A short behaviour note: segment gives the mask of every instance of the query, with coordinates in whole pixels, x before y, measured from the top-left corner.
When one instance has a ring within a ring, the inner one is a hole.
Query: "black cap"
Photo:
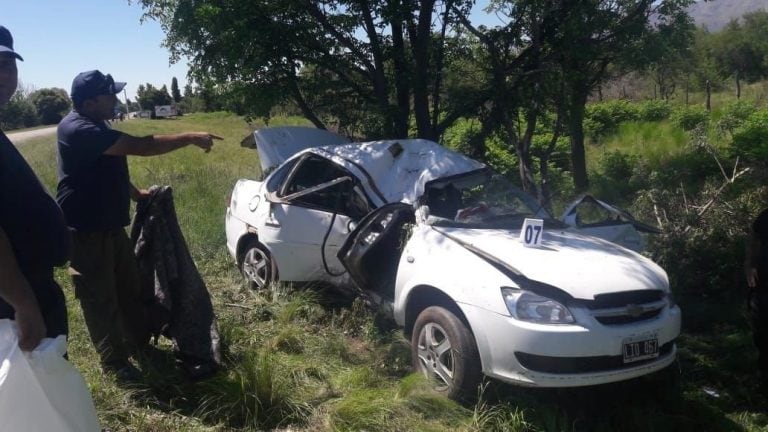
[[[78,74],[74,79],[72,83],[71,94],[71,98],[75,105],[79,105],[84,101],[88,99],[94,98],[100,95],[117,94],[123,89],[126,84],[125,82],[115,82],[110,74],[105,75],[96,69]]]
[[[13,38],[9,30],[5,27],[0,25],[0,54],[4,53],[8,53],[20,60],[24,61],[21,56],[13,50]]]

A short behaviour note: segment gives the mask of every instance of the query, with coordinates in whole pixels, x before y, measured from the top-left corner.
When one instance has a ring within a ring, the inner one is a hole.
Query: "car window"
[[[266,187],[269,192],[274,192],[278,189],[280,185],[285,179],[295,165],[297,159],[294,159],[287,162],[274,171],[267,181]]]
[[[340,166],[326,159],[314,155],[303,159],[281,191],[279,195],[285,198],[292,204],[304,206],[330,212],[336,212],[347,215],[355,219],[360,218],[369,212],[371,207],[365,194],[359,186],[354,183],[354,177]],[[304,194],[300,194],[303,190],[308,192]],[[313,188],[318,190],[308,191]]]

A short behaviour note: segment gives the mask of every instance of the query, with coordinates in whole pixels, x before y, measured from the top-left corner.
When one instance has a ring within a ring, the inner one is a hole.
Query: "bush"
[[[683,130],[690,131],[701,125],[706,125],[709,119],[709,114],[704,107],[697,106],[690,106],[686,107],[682,107],[674,111],[671,116],[672,122],[683,129]]]
[[[518,160],[515,149],[511,147],[496,135],[490,137],[486,141],[486,152],[485,157],[486,161],[496,172],[509,177],[516,177],[518,168]]]
[[[722,115],[716,126],[719,132],[723,133],[725,132],[733,134],[734,130],[741,126],[756,110],[756,108],[753,103],[740,100],[728,104],[724,107]]]
[[[616,150],[604,154],[598,162],[598,171],[591,174],[592,182],[591,190],[593,194],[616,204],[621,205],[631,200],[631,196],[638,190],[640,186],[634,179],[635,168],[639,160],[637,156],[626,154]]]
[[[638,109],[638,119],[644,121],[660,121],[669,118],[672,112],[672,107],[669,102],[661,100],[649,100],[639,104]]]
[[[590,104],[586,106],[585,123],[585,129],[587,134],[595,138],[607,135],[616,131],[620,123],[628,121],[638,120],[639,116],[638,106],[624,100],[613,100],[611,101]]]
[[[768,110],[759,110],[750,115],[733,133],[732,149],[735,155],[742,156],[754,161],[764,161],[768,155]]]
[[[0,108],[0,128],[7,131],[9,130],[37,126],[40,122],[34,106],[28,97],[24,96],[22,92],[17,91],[6,105]]]
[[[666,220],[663,234],[649,237],[649,248],[655,259],[668,273],[671,287],[678,293],[696,294],[726,292],[739,293],[743,279],[742,267],[745,233],[756,213],[752,206],[754,192],[743,193],[735,189],[730,190],[718,197],[718,202],[699,217],[697,209],[717,195],[721,180],[713,176],[713,181],[707,182],[697,194],[687,193],[685,199],[681,192],[668,188],[643,191],[634,204],[635,215],[641,220],[654,220],[658,216]]]

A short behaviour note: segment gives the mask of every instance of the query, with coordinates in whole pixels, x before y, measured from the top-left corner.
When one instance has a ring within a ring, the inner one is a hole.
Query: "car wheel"
[[[274,282],[274,266],[269,254],[264,246],[260,242],[253,241],[247,246],[241,262],[241,272],[252,289],[262,290],[268,288],[271,283]]]
[[[482,377],[482,368],[474,337],[462,320],[452,312],[442,307],[432,306],[421,312],[415,323],[411,342],[412,360],[414,369],[421,372],[432,381],[435,390],[454,400],[471,400],[477,396],[477,387]]]

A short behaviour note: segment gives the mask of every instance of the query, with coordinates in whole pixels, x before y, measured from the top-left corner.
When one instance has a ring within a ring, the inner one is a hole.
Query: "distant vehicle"
[[[242,145],[258,149],[262,172],[270,172],[263,181],[240,179],[234,187],[226,214],[227,247],[247,280],[257,289],[276,281],[326,281],[353,295],[363,296],[393,317],[410,340],[414,369],[431,378],[435,389],[454,399],[475,395],[482,375],[525,386],[548,387],[587,386],[630,379],[657,371],[673,363],[677,352],[675,341],[680,332],[681,313],[672,296],[666,272],[649,259],[619,244],[640,224],[620,209],[584,197],[563,214],[571,224],[553,218],[533,198],[491,171],[489,167],[429,140],[409,139],[354,143],[336,134],[312,128],[287,127],[259,129]],[[629,235],[628,247],[640,248],[639,240]],[[588,223],[578,220],[594,213],[600,217]],[[600,212],[580,208],[585,205],[598,205]],[[616,240],[617,244],[593,235],[605,235]]]
[[[164,118],[168,117],[177,116],[178,114],[176,107],[173,105],[159,105],[154,107],[155,111],[155,118]]]

